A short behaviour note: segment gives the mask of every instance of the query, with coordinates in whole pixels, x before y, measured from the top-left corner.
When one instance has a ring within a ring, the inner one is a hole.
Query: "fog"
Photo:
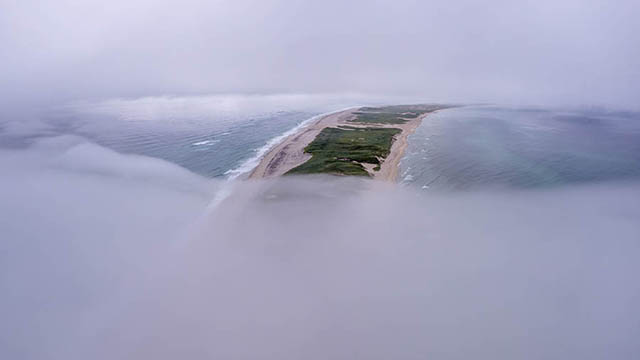
[[[485,102],[573,105],[598,105],[638,109],[636,95],[640,90],[638,2],[634,0],[492,1],[457,0],[331,1],[234,0],[132,1],[30,1],[4,0],[0,2],[0,99],[3,110],[55,104],[81,99],[222,93],[355,93],[415,97],[428,101]]]
[[[640,271],[640,186],[639,182],[594,184],[533,191],[473,191],[444,194],[360,180],[329,177],[288,178],[266,181],[237,181],[204,178],[165,160],[117,152],[80,137],[123,126],[122,139],[140,130],[157,135],[189,128],[191,132],[219,127],[282,111],[320,113],[357,105],[412,102],[491,103],[569,107],[598,106],[638,110],[640,87],[639,3],[633,0],[449,1],[326,1],[238,0],[36,1],[0,0],[0,359],[472,359],[637,359],[640,354],[640,286],[636,276]]]
[[[455,194],[419,193],[411,189],[352,179],[300,178],[230,184],[200,177],[170,163],[145,157],[119,154],[76,137],[65,136],[40,140],[27,149],[0,151],[0,168],[7,169],[0,178],[0,225],[2,232],[0,259],[0,357],[4,359],[354,359],[497,359],[636,359],[640,353],[639,259],[640,253],[640,188],[638,183],[614,183],[528,192],[463,192]],[[225,189],[231,194],[215,205],[209,202]]]

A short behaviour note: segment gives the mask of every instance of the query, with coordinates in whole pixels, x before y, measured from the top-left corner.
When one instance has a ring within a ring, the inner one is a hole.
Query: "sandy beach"
[[[407,138],[420,124],[429,112],[410,120],[403,124],[363,124],[347,122],[356,117],[354,113],[361,109],[357,107],[324,116],[300,130],[299,132],[288,137],[268,151],[250,175],[249,179],[267,178],[280,176],[293,168],[302,164],[311,158],[311,155],[304,153],[304,149],[324,128],[345,125],[357,127],[397,128],[403,130],[396,137],[388,155],[381,164],[379,171],[373,171],[374,164],[363,164],[374,179],[392,182],[397,181],[399,170],[399,164],[407,147]]]

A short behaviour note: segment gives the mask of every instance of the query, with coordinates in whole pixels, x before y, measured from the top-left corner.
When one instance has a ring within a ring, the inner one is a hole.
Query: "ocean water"
[[[126,100],[112,100],[90,103],[79,103],[48,109],[37,116],[36,121],[19,122],[0,118],[0,148],[25,148],[39,139],[63,135],[77,136],[104,147],[126,154],[142,155],[162,159],[176,164],[202,176],[213,178],[233,178],[247,173],[256,165],[260,157],[273,143],[322,112],[346,105],[338,102],[329,104],[297,105],[297,98],[251,97],[215,97],[149,98]]]
[[[84,114],[74,114],[71,118],[67,113],[67,119],[75,125],[69,132],[86,138],[98,144],[120,152],[137,154],[159,158],[175,163],[191,171],[207,177],[223,177],[236,176],[251,170],[262,151],[266,150],[269,142],[312,118],[316,113],[304,111],[276,111],[243,116],[212,114],[206,117],[194,119],[176,117],[166,121],[156,119],[152,122],[145,119],[132,119],[124,117],[88,117]],[[61,124],[57,119],[54,123]]]
[[[537,109],[523,109],[493,106],[473,106],[444,110],[428,116],[414,134],[409,137],[409,145],[401,166],[401,183],[427,190],[453,191],[486,188],[540,188],[570,184],[640,179],[640,113],[599,111],[593,110],[572,111]]]
[[[401,165],[401,184],[428,190],[455,191],[482,188],[538,188],[567,184],[636,179],[640,178],[640,114],[620,112],[531,109],[494,106],[468,106],[440,111],[430,115],[409,139],[409,146]],[[33,139],[59,135],[76,135],[118,152],[144,155],[170,161],[200,175],[213,178],[232,178],[244,176],[256,165],[261,155],[286,135],[318,115],[358,104],[357,100],[320,102],[310,106],[303,101],[266,98],[229,104],[217,98],[189,98],[167,99],[150,98],[140,100],[110,101],[61,107],[50,111],[34,126],[23,126],[16,133],[15,126],[0,126],[0,144],[4,147],[28,146]]]

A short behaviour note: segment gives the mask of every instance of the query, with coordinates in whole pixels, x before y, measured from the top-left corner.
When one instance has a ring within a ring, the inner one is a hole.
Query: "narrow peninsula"
[[[429,113],[451,107],[447,105],[421,104],[417,105],[398,105],[378,107],[359,107],[326,115],[305,127],[299,132],[286,138],[267,153],[248,177],[252,179],[298,174],[325,174],[363,176],[388,181],[396,181],[398,174],[398,166],[407,146],[407,138],[420,124]]]

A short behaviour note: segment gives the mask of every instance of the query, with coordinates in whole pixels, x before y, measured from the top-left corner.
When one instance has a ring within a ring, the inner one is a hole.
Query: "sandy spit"
[[[361,127],[388,127],[402,129],[401,133],[397,135],[389,154],[384,160],[379,171],[373,171],[373,166],[363,165],[372,174],[374,179],[392,182],[397,181],[399,170],[399,164],[406,150],[408,142],[407,138],[421,123],[423,119],[428,113],[402,124],[384,125],[363,125],[346,122],[355,117],[354,113],[361,108],[352,108],[322,117],[302,129],[297,133],[286,138],[280,143],[267,152],[253,171],[249,174],[249,179],[267,178],[280,176],[295,167],[300,165],[310,159],[311,155],[304,153],[304,149],[324,128],[345,125]]]

